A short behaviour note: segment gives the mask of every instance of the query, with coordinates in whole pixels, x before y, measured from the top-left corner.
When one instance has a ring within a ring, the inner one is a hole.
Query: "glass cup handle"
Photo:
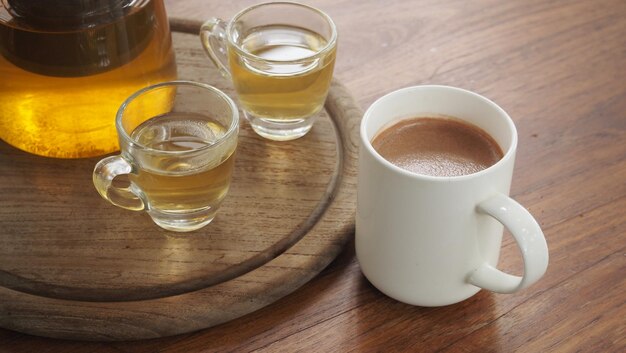
[[[231,77],[228,66],[226,35],[226,31],[227,23],[218,18],[212,18],[203,23],[200,30],[200,36],[202,43],[202,45],[208,55],[223,77],[230,79]]]
[[[477,207],[478,212],[489,215],[499,221],[510,231],[521,251],[524,264],[524,273],[522,277],[507,274],[486,263],[484,263],[470,274],[468,282],[476,286],[498,293],[512,293],[527,287],[537,281],[546,271],[549,258],[547,244],[542,230],[531,214],[521,205],[506,195],[499,194],[480,203]]]
[[[145,203],[130,187],[124,188],[113,186],[112,182],[115,177],[119,175],[128,174],[132,173],[132,165],[125,159],[122,156],[118,155],[105,158],[98,162],[95,167],[93,173],[93,182],[99,194],[114,205],[123,208],[136,211],[141,211],[145,209]]]

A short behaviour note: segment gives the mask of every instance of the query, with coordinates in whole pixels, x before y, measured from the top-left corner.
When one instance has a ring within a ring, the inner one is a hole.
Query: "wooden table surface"
[[[306,2],[327,12],[337,23],[340,39],[335,76],[348,87],[364,109],[385,93],[404,87],[421,84],[445,84],[469,89],[487,96],[507,110],[518,127],[519,145],[511,195],[533,212],[545,232],[550,251],[550,263],[546,275],[532,287],[513,295],[494,294],[483,291],[459,304],[438,308],[414,307],[394,301],[377,291],[361,274],[354,253],[353,240],[328,268],[299,290],[268,307],[234,321],[194,333],[148,341],[106,343],[53,340],[0,329],[0,352],[201,352],[250,351],[321,352],[368,351],[569,352],[624,352],[626,343],[626,0],[574,1],[516,0],[363,1],[351,0],[311,0]],[[228,18],[256,1],[166,0],[169,16],[201,20],[213,16]],[[505,235],[499,268],[520,274],[522,261],[511,238]]]

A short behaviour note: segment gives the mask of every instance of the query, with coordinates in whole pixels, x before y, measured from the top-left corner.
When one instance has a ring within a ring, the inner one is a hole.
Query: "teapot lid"
[[[125,13],[133,4],[137,0],[65,0],[43,1],[21,0],[7,0],[8,4],[8,9],[16,19],[19,19],[22,23],[34,28],[60,28],[90,27],[122,17]]]
[[[156,21],[166,21],[165,12],[157,17],[155,0],[0,0],[0,55],[13,64],[21,69],[43,75],[62,77],[78,77],[101,73],[118,67],[134,59],[147,47],[154,33]]]

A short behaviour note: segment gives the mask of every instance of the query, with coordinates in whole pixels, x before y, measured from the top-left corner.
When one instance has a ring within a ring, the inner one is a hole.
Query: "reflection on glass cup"
[[[263,137],[274,140],[292,140],[305,135],[311,128],[326,99],[332,77],[336,53],[337,34],[335,26],[329,16],[317,9],[297,3],[277,2],[257,5],[241,11],[228,23],[216,18],[211,19],[204,23],[200,32],[203,46],[222,74],[233,82],[246,117],[255,131]]]
[[[215,88],[204,84],[186,81],[173,81],[158,84],[142,89],[131,96],[124,102],[117,113],[116,124],[121,154],[103,159],[96,165],[93,175],[93,182],[100,195],[115,205],[126,209],[147,211],[155,223],[165,229],[184,232],[201,228],[212,221],[229,188],[234,162],[237,140],[239,115],[236,105],[227,95]],[[113,184],[113,178],[126,174],[130,182],[130,187],[119,187]]]

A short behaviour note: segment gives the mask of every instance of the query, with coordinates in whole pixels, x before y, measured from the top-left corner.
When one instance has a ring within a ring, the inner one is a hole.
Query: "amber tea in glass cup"
[[[316,118],[323,106],[331,83],[336,54],[337,32],[332,19],[320,10],[302,4],[286,2],[274,2],[252,6],[242,11],[227,23],[215,17],[204,23],[200,32],[203,45],[208,54],[223,75],[232,81],[245,115],[256,133],[271,140],[292,140],[303,136],[311,129]]]
[[[121,154],[103,159],[96,166],[93,173],[93,182],[101,196],[116,206],[137,211],[145,210],[157,225],[169,230],[182,232],[196,230],[211,222],[228,191],[232,174],[237,140],[239,115],[237,107],[227,95],[212,86],[188,81],[172,81],[147,87],[130,96],[122,105],[117,113],[116,122]],[[125,174],[130,182],[130,187],[118,187],[112,179]]]

